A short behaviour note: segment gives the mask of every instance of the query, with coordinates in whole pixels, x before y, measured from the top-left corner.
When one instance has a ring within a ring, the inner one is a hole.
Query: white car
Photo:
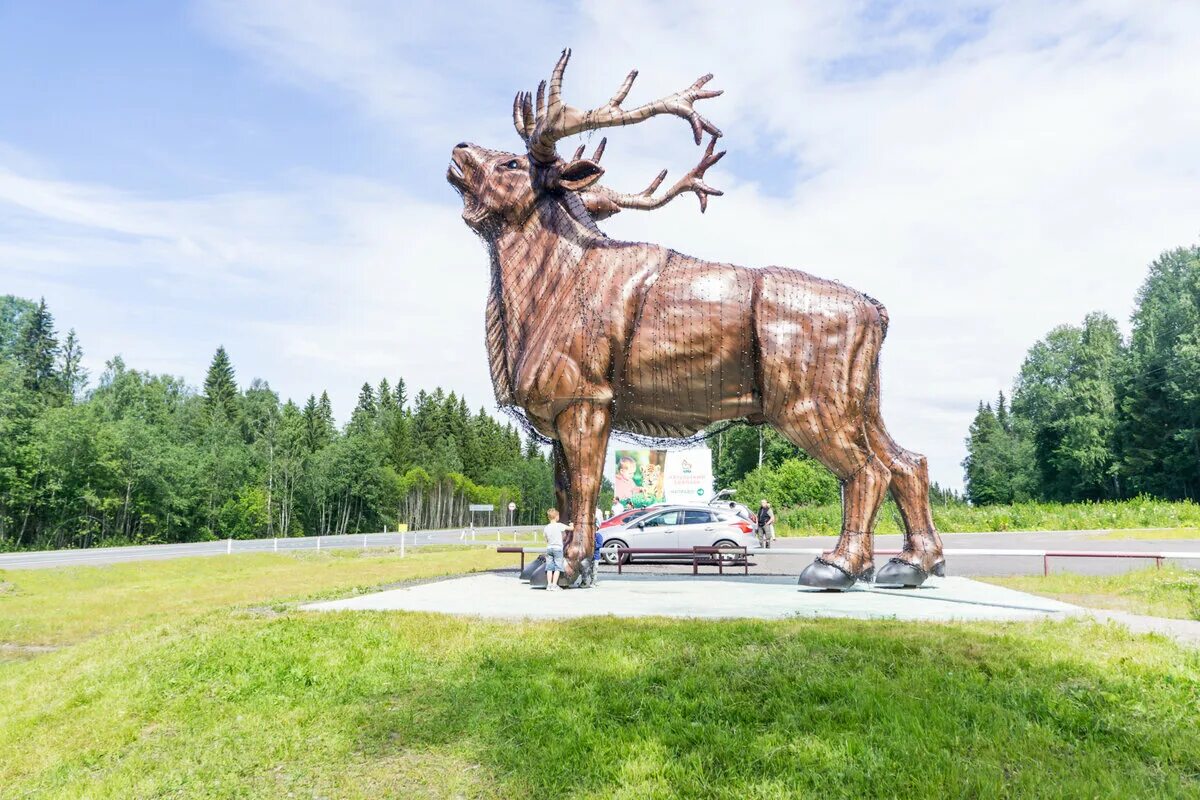
[[[694,546],[744,546],[752,549],[759,546],[751,523],[724,509],[698,506],[668,505],[654,508],[651,512],[625,525],[603,530],[604,541],[601,547],[601,557],[606,564],[617,564],[617,548],[690,548]],[[670,556],[650,556],[656,560]],[[626,564],[630,558],[628,554],[624,556]]]
[[[756,519],[748,507],[731,499],[735,494],[735,490],[727,488],[718,491],[714,497],[707,502],[708,507],[732,511],[753,524],[756,524]]]

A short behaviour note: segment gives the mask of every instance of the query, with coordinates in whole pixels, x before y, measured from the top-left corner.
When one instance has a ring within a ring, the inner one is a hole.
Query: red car
[[[654,510],[653,506],[625,511],[610,518],[601,523],[599,527],[601,529],[623,526],[628,523],[632,522]]]

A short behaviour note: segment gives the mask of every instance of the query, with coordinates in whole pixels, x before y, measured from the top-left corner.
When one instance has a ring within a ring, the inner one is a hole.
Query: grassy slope
[[[374,551],[365,556],[354,550],[328,550],[322,553],[282,554],[245,554],[131,563],[100,567],[0,571],[0,644],[31,645],[60,645],[121,628],[175,622],[205,613],[215,607],[284,601],[321,594],[345,593],[392,582],[515,565],[515,557],[482,548],[413,551],[402,560],[395,553]]]
[[[934,505],[933,512],[935,523],[941,532],[988,532],[1038,530],[1115,530],[1161,528],[1189,528],[1193,537],[1200,526],[1200,504],[1192,502],[1174,502],[1141,498],[1129,501],[1065,504],[1036,502],[996,506]],[[842,514],[838,504],[784,509],[780,514],[781,533],[793,536],[838,534]],[[890,498],[881,510],[877,530],[881,533],[898,533],[902,531],[900,515]]]
[[[340,797],[440,796],[523,797],[541,793],[587,797],[982,796],[1195,796],[1200,786],[1200,655],[1159,640],[1088,624],[918,626],[846,621],[726,622],[588,620],[514,625],[417,614],[310,614],[261,604],[281,598],[483,564],[488,554],[426,554],[384,567],[365,557],[265,557],[270,577],[242,586],[256,556],[189,561],[210,574],[181,582],[176,561],[134,567],[142,588],[111,609],[104,568],[70,586],[50,573],[6,573],[16,589],[0,597],[0,618],[7,623],[10,600],[22,598],[26,632],[41,630],[80,644],[0,666],[0,797]],[[154,577],[162,570],[166,585],[210,602],[202,614],[180,605],[165,614],[146,611],[168,601]],[[37,618],[75,607],[100,613],[67,629]],[[221,573],[205,563],[225,560]]]
[[[1200,528],[1192,527],[1184,527],[1180,528],[1156,529],[1135,529],[1113,530],[1086,537],[1093,540],[1191,540],[1200,539]]]
[[[1200,571],[1182,569],[1168,565],[1161,569],[1150,568],[1112,576],[1088,576],[1065,573],[1056,573],[1049,576],[1013,576],[981,578],[981,580],[1019,590],[1052,597],[1078,605],[1119,610],[1164,617],[1200,620]]]

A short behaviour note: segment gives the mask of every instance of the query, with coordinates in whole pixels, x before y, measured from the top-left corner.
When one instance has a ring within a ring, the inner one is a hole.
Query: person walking
[[[546,562],[545,566],[547,579],[546,590],[555,591],[559,589],[557,581],[560,573],[565,569],[564,546],[564,533],[574,527],[569,524],[564,524],[559,521],[560,517],[557,508],[549,508],[546,513],[549,521],[543,530],[546,547]]]
[[[771,543],[775,536],[775,532],[774,528],[776,519],[774,511],[767,499],[763,498],[761,501],[757,516],[757,520],[759,529],[759,537],[764,547],[770,548]]]

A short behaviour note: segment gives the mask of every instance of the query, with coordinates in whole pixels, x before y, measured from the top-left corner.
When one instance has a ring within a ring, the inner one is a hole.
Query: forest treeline
[[[5,295],[0,300],[0,549],[65,547],[378,531],[404,523],[414,529],[469,524],[468,504],[518,505],[517,522],[534,522],[553,501],[552,471],[541,448],[481,409],[473,414],[462,397],[438,389],[409,397],[404,379],[364,384],[349,422],[339,429],[326,392],[310,395],[303,404],[283,400],[261,379],[239,390],[233,365],[223,347],[216,350],[202,389],[193,388],[177,377],[134,370],[114,356],[92,387],[81,365],[82,348],[73,330],[60,340],[47,305]]]
[[[1170,500],[1200,500],[1200,246],[1167,251],[1150,265],[1149,273],[1137,295],[1128,340],[1123,337],[1116,320],[1100,312],[1087,315],[1080,325],[1057,326],[1028,350],[1009,399],[1001,393],[994,402],[980,403],[966,442],[968,454],[964,462],[966,496],[976,505],[1017,503],[1033,500],[1064,502],[1116,500],[1145,495]]]

